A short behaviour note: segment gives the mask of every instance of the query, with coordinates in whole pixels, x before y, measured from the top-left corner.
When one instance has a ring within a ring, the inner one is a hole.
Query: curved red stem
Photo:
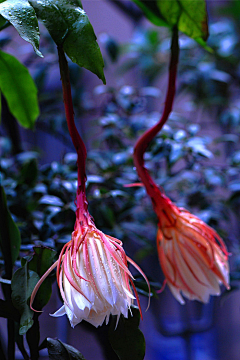
[[[69,77],[69,70],[67,60],[62,46],[58,46],[59,63],[62,85],[64,102],[66,118],[69,131],[72,141],[77,153],[78,157],[77,163],[78,165],[78,179],[77,202],[77,217],[85,218],[81,214],[88,214],[88,205],[85,193],[85,189],[86,175],[85,169],[86,159],[87,153],[85,145],[76,127],[74,119],[74,113],[72,100],[70,80]]]
[[[152,140],[162,128],[168,119],[169,115],[172,110],[172,108],[176,90],[176,81],[178,61],[179,54],[178,35],[178,29],[174,27],[173,30],[171,48],[171,57],[170,61],[169,70],[168,86],[164,108],[163,113],[158,123],[148,130],[140,137],[135,146],[134,151],[134,162],[139,176],[145,187],[148,194],[151,198],[154,205],[154,198],[156,194],[156,191],[160,193],[159,189],[150,175],[144,165],[144,154],[149,144]]]

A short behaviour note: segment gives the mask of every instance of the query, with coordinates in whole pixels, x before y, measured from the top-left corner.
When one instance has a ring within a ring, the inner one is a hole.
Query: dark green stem
[[[4,210],[0,217],[0,236],[2,240],[1,242],[2,252],[4,260],[5,276],[6,279],[11,280],[12,276],[13,263],[12,262],[11,239],[9,228],[6,224],[8,224],[7,212],[4,196],[4,192],[2,186],[0,186],[0,208]],[[14,321],[9,318],[7,322],[8,340],[8,360],[15,360],[15,338]],[[4,293],[6,300],[11,300],[11,286],[4,286]]]
[[[38,313],[34,313],[33,319],[34,321],[33,325],[28,331],[26,335],[26,336],[30,351],[30,356],[31,360],[38,360],[39,358],[39,342],[40,338],[39,325],[39,321],[38,319],[39,315]]]
[[[8,335],[8,360],[14,360],[15,358],[15,324],[13,320],[8,319],[7,323]]]

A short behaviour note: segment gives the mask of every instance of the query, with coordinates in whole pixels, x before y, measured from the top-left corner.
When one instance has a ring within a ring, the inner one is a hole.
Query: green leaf
[[[179,30],[197,41],[202,40],[206,41],[208,37],[208,27],[207,18],[206,5],[205,0],[180,0],[178,1],[180,8],[180,16],[178,22],[178,26]]]
[[[23,127],[28,128],[32,128],[39,114],[39,111],[37,95],[37,89],[31,76],[28,71],[26,67],[21,64],[15,57],[4,52],[0,51],[0,89],[7,101],[10,110],[13,115],[19,122]]]
[[[41,53],[38,49],[39,49],[39,41],[40,35],[39,31],[37,18],[34,10],[27,0],[7,0],[0,4],[0,14],[14,26],[18,32],[21,37],[32,45],[37,55],[43,57]]]
[[[42,348],[43,348],[47,347],[49,356],[49,360],[67,360],[65,359],[72,360],[86,360],[83,356],[78,350],[73,347],[62,342],[58,339],[54,339],[48,338],[44,341]]]
[[[10,244],[11,258],[12,264],[14,264],[19,254],[21,242],[21,238],[19,230],[12,218],[7,206],[6,197],[4,190],[2,186],[0,186],[0,215],[1,213],[0,220],[0,243],[5,261],[7,261],[6,257],[10,256],[9,255],[8,251],[6,251]]]
[[[139,328],[140,318],[140,314],[138,308],[131,306],[131,313],[129,309],[129,315],[127,319],[121,315],[119,322],[116,329],[115,328],[116,324],[113,317],[109,328],[109,340],[113,349],[116,353],[120,360],[140,360],[144,359],[145,353],[145,340],[143,335]]]
[[[140,0],[133,0],[143,11],[147,18],[156,25],[161,26],[167,26],[171,28],[177,25],[179,31],[184,33],[198,42],[201,46],[207,47],[205,42],[208,37],[208,26],[207,19],[206,4],[205,0],[158,0],[154,1]]]
[[[96,40],[96,36],[87,15],[83,9],[80,0],[30,0],[29,1],[34,8],[38,17],[45,25],[56,44],[63,46],[63,49],[72,61],[94,73],[105,83],[105,79],[103,71],[104,64],[100,50]]]
[[[22,259],[22,265],[27,263],[28,269],[38,274],[40,279],[48,269],[49,269],[53,262],[56,252],[50,248],[42,247],[34,247],[34,254],[30,260],[25,258]],[[43,307],[47,304],[50,299],[52,291],[52,283],[51,278],[47,277],[44,281],[40,287],[36,295],[34,302],[33,308],[41,311]]]
[[[30,308],[28,304],[29,299],[34,288],[39,279],[38,274],[33,271],[27,269],[27,263],[25,266],[19,269],[13,274],[12,283],[12,300],[13,304],[19,311],[21,315],[20,322],[19,334],[22,335],[26,333],[33,325],[33,312]]]

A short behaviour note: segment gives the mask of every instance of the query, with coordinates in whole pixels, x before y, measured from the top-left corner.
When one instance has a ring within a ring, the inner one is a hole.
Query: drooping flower
[[[218,234],[210,227],[198,218],[185,210],[177,207],[164,194],[155,183],[144,164],[144,155],[149,144],[159,132],[167,121],[172,109],[175,95],[178,59],[179,52],[178,35],[178,31],[177,27],[173,27],[171,49],[171,54],[169,66],[168,87],[163,111],[159,120],[156,124],[141,135],[134,148],[134,162],[140,179],[152,201],[153,207],[158,217],[159,223],[157,237],[157,246],[159,258],[165,277],[165,281],[175,297],[181,304],[185,304],[182,295],[191,300],[196,299],[203,302],[207,302],[210,295],[220,295],[220,283],[224,284],[227,289],[229,289],[229,276],[228,253],[225,244]]]
[[[133,288],[139,308],[141,316],[142,316],[138,295],[133,282],[133,278],[127,266],[127,262],[130,262],[143,276],[147,282],[150,295],[150,288],[149,283],[145,275],[141,270],[131,259],[127,257],[123,249],[121,241],[104,234],[97,229],[88,211],[88,205],[85,186],[86,178],[85,168],[87,152],[85,145],[75,125],[68,65],[62,46],[58,46],[59,61],[63,92],[66,117],[69,131],[72,141],[77,153],[78,179],[77,195],[75,200],[76,210],[76,220],[74,229],[71,240],[63,248],[58,259],[46,272],[38,282],[31,295],[30,304],[31,309],[36,294],[40,286],[44,280],[57,265],[57,279],[64,305],[52,315],[55,316],[67,315],[73,327],[77,324],[84,320],[97,327],[103,324],[104,320],[108,321],[110,314],[117,315],[117,322],[121,314],[128,318],[128,311],[134,299],[131,287]]]
[[[60,255],[57,270],[57,279],[64,304],[53,316],[60,316],[66,313],[73,327],[84,319],[96,327],[103,324],[104,320],[108,321],[110,314],[120,316],[121,313],[127,318],[129,309],[134,299],[130,284],[134,287],[131,274],[127,267],[127,263],[128,259],[122,247],[122,243],[116,239],[104,234],[91,223],[84,233],[78,225],[73,233],[71,242],[65,245]],[[135,290],[136,297],[138,301],[138,296]]]
[[[32,304],[37,291],[41,284],[51,271],[57,266],[57,280],[64,305],[51,316],[58,317],[67,314],[72,327],[84,320],[97,327],[103,324],[105,319],[107,324],[110,314],[117,315],[117,322],[122,313],[127,319],[129,310],[134,299],[136,299],[142,316],[138,295],[133,282],[133,277],[127,266],[129,261],[142,274],[148,283],[146,276],[142,271],[131,259],[127,257],[123,249],[121,241],[105,234],[98,230],[88,214],[88,225],[83,226],[80,221],[76,220],[75,229],[72,234],[72,239],[63,247],[58,260],[46,273],[40,280],[36,286],[31,298],[30,304]],[[133,296],[132,287],[134,291]]]
[[[220,295],[220,284],[223,284],[229,290],[229,276],[228,253],[225,245],[223,241],[216,231],[201,220],[184,209],[176,206],[163,194],[157,188],[158,194],[154,207],[159,219],[157,238],[157,246],[160,263],[167,283],[173,295],[181,304],[185,303],[182,295],[191,300],[198,300],[207,304],[210,295]]]

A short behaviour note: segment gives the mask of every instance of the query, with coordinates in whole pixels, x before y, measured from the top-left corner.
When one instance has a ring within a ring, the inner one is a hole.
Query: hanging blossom
[[[108,323],[110,314],[117,315],[117,324],[121,313],[126,319],[128,316],[128,310],[136,297],[142,317],[141,309],[137,292],[133,283],[133,277],[127,266],[128,261],[137,268],[147,280],[140,268],[130,259],[126,255],[122,247],[122,242],[110,236],[106,235],[96,228],[89,215],[86,223],[83,226],[77,218],[71,241],[64,245],[58,260],[47,272],[41,279],[34,290],[31,300],[31,305],[39,287],[48,274],[52,271],[53,267],[57,265],[57,280],[64,305],[51,316],[58,317],[67,314],[72,327],[84,320],[97,327],[103,324],[104,320]],[[130,286],[134,289],[134,296]]]
[[[121,313],[126,319],[128,316],[128,311],[135,298],[130,287],[130,282],[134,290],[139,305],[138,295],[132,280],[133,278],[127,266],[127,260],[134,264],[126,255],[122,247],[121,241],[106,235],[96,228],[92,220],[89,217],[87,226],[81,226],[78,220],[76,223],[75,229],[72,235],[72,240],[64,246],[58,260],[57,275],[57,279],[64,304],[53,316],[59,316],[67,314],[72,327],[84,320],[90,323],[96,327],[103,324],[104,320],[108,323],[110,314],[117,315],[117,323]]]
[[[227,289],[229,289],[229,276],[228,253],[225,245],[223,241],[216,231],[194,215],[182,208],[179,208],[175,205],[163,194],[157,189],[154,190],[159,192],[156,197],[155,209],[158,216],[159,221],[157,237],[157,245],[159,260],[166,280],[165,280],[175,298],[183,305],[185,302],[181,293],[187,298],[191,300],[198,300],[207,304],[210,295],[220,295],[220,285],[224,284]]]
[[[178,32],[177,28],[173,28],[170,65],[169,70],[168,88],[163,113],[158,123],[144,133],[137,142],[134,149],[134,161],[139,176],[146,190],[152,201],[153,207],[158,217],[157,249],[160,263],[166,279],[165,280],[176,299],[183,305],[184,301],[182,294],[187,298],[192,300],[196,299],[205,303],[209,300],[209,295],[220,295],[220,284],[224,284],[227,289],[229,289],[229,276],[228,253],[225,244],[218,234],[210,227],[201,220],[184,209],[180,208],[173,204],[157,186],[149,174],[144,165],[144,154],[150,142],[158,133],[166,122],[172,109],[173,102],[175,95],[177,68],[179,51],[178,40]]]
[[[72,327],[84,320],[90,323],[96,327],[102,325],[104,321],[108,322],[110,314],[117,315],[117,324],[121,314],[127,319],[132,302],[136,299],[138,304],[141,316],[142,318],[142,313],[138,295],[133,282],[133,277],[131,273],[128,269],[128,262],[132,264],[143,276],[147,282],[150,295],[150,288],[149,283],[145,275],[142,271],[131,259],[127,257],[122,246],[122,242],[110,236],[106,235],[97,229],[88,211],[88,205],[86,197],[85,187],[86,177],[85,172],[86,150],[85,146],[77,130],[74,122],[71,92],[66,58],[61,48],[59,48],[59,58],[66,116],[70,134],[78,155],[78,185],[76,202],[76,220],[74,230],[72,234],[71,241],[65,244],[60,254],[57,262],[51,266],[38,282],[32,294],[30,302],[31,308],[38,289],[44,280],[51,272],[57,266],[57,281],[63,301],[63,306],[52,315],[56,317],[66,314]]]

